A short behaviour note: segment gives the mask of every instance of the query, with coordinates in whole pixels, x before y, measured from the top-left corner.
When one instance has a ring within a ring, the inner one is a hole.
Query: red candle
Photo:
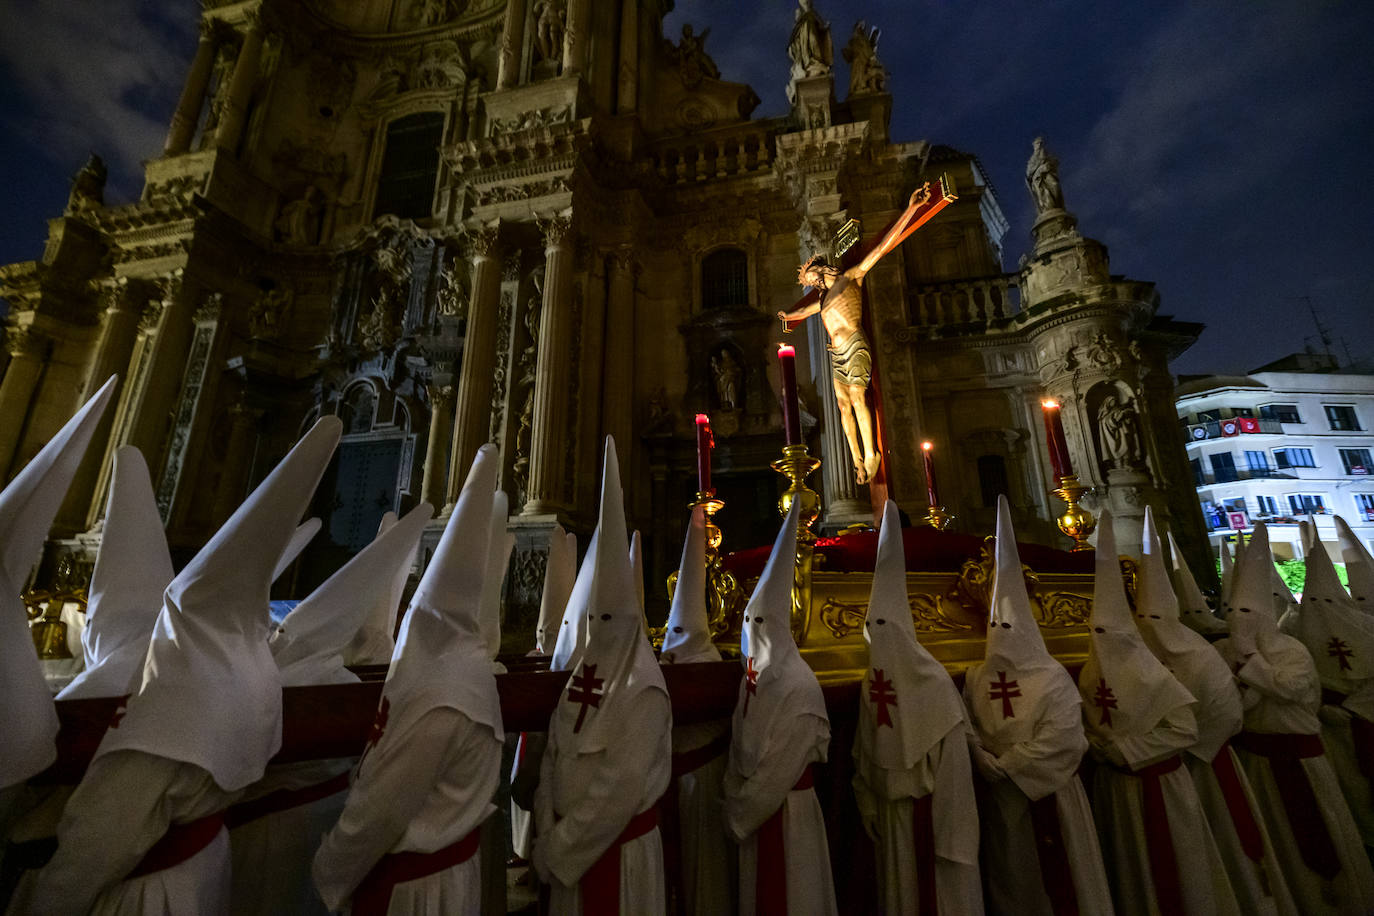
[[[1052,400],[1046,400],[1041,403],[1046,432],[1046,439],[1056,485],[1064,477],[1072,475],[1073,469],[1062,421],[1060,404]]]
[[[711,483],[711,453],[714,443],[708,416],[704,414],[696,414],[699,491],[703,493],[714,493]]]
[[[795,366],[795,348],[788,344],[780,344],[778,348],[782,389],[783,420],[787,445],[796,445],[802,443]]]
[[[929,441],[923,441],[922,445],[924,464],[928,495],[928,502],[930,506],[940,506],[934,467],[932,449],[934,444]]]

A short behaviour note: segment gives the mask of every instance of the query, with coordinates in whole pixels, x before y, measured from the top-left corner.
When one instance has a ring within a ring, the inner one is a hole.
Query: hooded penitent
[[[19,597],[68,488],[112,394],[116,379],[111,377],[0,493],[0,703],[4,750],[0,754],[0,790],[22,781],[48,766],[56,758],[57,715],[37,657],[27,622],[27,614]]]
[[[696,507],[692,511],[664,636],[660,658],[664,663],[686,663],[718,661],[722,658],[710,637],[706,604],[705,543],[705,517],[702,508]]]
[[[125,445],[116,451],[102,539],[90,584],[85,626],[82,636],[86,667],[56,698],[61,699],[124,696],[137,687],[153,629],[161,609],[163,592],[173,579],[174,570],[146,464],[139,449]]]
[[[377,593],[377,598],[368,610],[361,626],[344,653],[344,662],[348,665],[388,665],[394,651],[397,616],[407,580],[415,563],[419,548],[418,540],[409,556],[397,566],[386,591]],[[393,511],[386,511],[380,521],[377,538],[383,537],[397,522],[397,517]]]
[[[1202,634],[1221,634],[1227,632],[1227,626],[1212,613],[1171,532],[1168,536],[1172,565],[1172,584],[1179,603],[1179,619],[1188,627]]]
[[[402,736],[424,714],[434,708],[453,708],[475,723],[489,727],[499,740],[504,738],[499,700],[479,617],[498,468],[498,454],[492,445],[480,447],[452,514],[411,601],[398,638],[382,696],[379,717],[387,721],[386,732]]]
[[[564,608],[558,632],[555,638],[550,664],[550,671],[573,670],[580,662],[585,644],[590,592],[596,564],[594,559],[598,552],[599,528],[593,532],[586,554]]]
[[[407,567],[434,509],[427,503],[421,503],[403,518],[381,534],[292,610],[273,634],[270,643],[272,654],[279,667],[284,686],[358,682],[358,677],[345,667],[344,652],[372,610],[391,595],[397,569]]]
[[[889,770],[909,770],[964,719],[963,704],[943,666],[917,641],[908,600],[902,531],[896,504],[889,499],[885,506],[864,630],[869,652],[869,672],[860,698],[873,713],[859,717],[861,737],[878,765]]]
[[[740,650],[745,658],[746,672],[737,702],[731,750],[732,767],[745,777],[751,777],[765,760],[771,738],[782,720],[809,715],[828,723],[828,715],[814,674],[802,658],[791,633],[792,590],[794,579],[799,502],[794,500],[773,546],[767,564],[745,608]]]
[[[1335,517],[1339,543],[1346,571],[1350,594],[1358,606],[1364,613],[1374,615],[1374,558],[1340,515]]]
[[[535,650],[539,655],[551,654],[559,635],[554,628],[558,626],[567,607],[577,574],[576,551],[576,535],[565,531],[556,523],[551,535],[539,616],[535,632]]]
[[[586,640],[581,659],[553,714],[550,730],[560,733],[560,753],[594,753],[625,737],[620,733],[625,719],[623,711],[642,691],[657,690],[668,695],[662,674],[643,629],[642,612],[634,589],[618,462],[613,439],[606,438],[599,521],[593,545],[584,564],[593,565],[586,593]]]
[[[1239,658],[1245,658],[1280,637],[1275,608],[1276,600],[1268,567],[1272,565],[1272,561],[1267,530],[1263,522],[1257,522],[1251,538],[1244,565],[1237,566],[1233,598],[1233,614],[1229,621],[1230,639],[1234,653]]]
[[[1224,699],[1228,707],[1224,712],[1219,710],[1198,711],[1198,724],[1222,714],[1235,724],[1230,733],[1240,730],[1242,712],[1239,695],[1232,685],[1231,672],[1222,658],[1200,633],[1182,623],[1178,601],[1171,586],[1152,509],[1147,506],[1143,534],[1143,554],[1136,596],[1136,620],[1145,643],[1159,660],[1186,687],[1212,678],[1224,685],[1211,692],[1211,697]],[[1190,751],[1208,763],[1214,758],[1229,735],[1213,733],[1200,727],[1198,741]]]
[[[118,725],[108,730],[95,756],[129,748],[207,769],[220,789],[234,791],[258,780],[281,743],[281,676],[268,646],[270,621],[268,606],[271,576],[337,445],[343,426],[336,416],[320,419],[167,588],[148,651],[141,682]]]
[[[1158,723],[1179,707],[1189,707],[1195,699],[1150,651],[1138,631],[1129,608],[1115,543],[1110,512],[1104,509],[1099,522],[1093,605],[1089,621],[1091,652],[1079,675],[1079,686],[1088,723],[1093,730],[1124,735],[1143,735],[1153,730]]]
[[[494,493],[488,540],[487,563],[483,579],[483,588],[480,604],[480,617],[483,640],[496,673],[504,673],[505,666],[495,661],[501,647],[501,592],[515,540],[514,534],[507,531],[509,501],[505,491],[499,490]]]
[[[297,527],[272,572],[272,578],[274,583],[295,560],[321,529],[322,523],[321,518],[315,517],[307,520]]]
[[[1306,562],[1306,579],[1301,604],[1294,624],[1288,631],[1305,645],[1312,655],[1322,686],[1350,696],[1344,704],[1349,707],[1354,703],[1365,708],[1352,709],[1365,718],[1374,720],[1374,696],[1362,697],[1363,691],[1357,691],[1360,682],[1374,677],[1374,619],[1362,612],[1340,583],[1328,552],[1319,542],[1308,554]]]

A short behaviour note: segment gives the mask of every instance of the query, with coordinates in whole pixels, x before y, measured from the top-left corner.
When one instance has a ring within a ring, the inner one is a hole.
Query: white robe
[[[1300,760],[1317,800],[1319,812],[1335,846],[1342,868],[1330,882],[1308,868],[1300,854],[1303,838],[1296,836],[1287,818],[1279,787],[1267,758],[1238,748],[1237,755],[1246,770],[1256,802],[1256,809],[1263,814],[1274,849],[1290,892],[1304,914],[1366,914],[1374,912],[1374,874],[1332,768],[1325,755]],[[1310,654],[1298,640],[1277,635],[1270,637],[1264,650],[1255,652],[1243,666],[1239,665],[1231,638],[1214,644],[1242,684],[1246,730],[1260,733],[1317,734],[1319,730],[1320,685]]]
[[[680,871],[681,877],[681,911],[691,916],[729,916],[736,911],[737,853],[725,827],[723,782],[728,752],[728,745],[713,759],[696,769],[679,776],[677,786]],[[728,720],[674,727],[672,734],[674,755],[688,753],[728,737],[730,726]]]
[[[69,802],[58,828],[59,848],[35,881],[27,910],[19,900],[15,912],[46,916],[97,914],[101,916],[167,916],[229,914],[230,855],[228,833],[222,827],[217,837],[198,853],[173,867],[125,881],[125,877],[173,824],[188,823],[227,808],[240,794],[222,791],[207,771],[197,766],[133,750],[117,750],[95,758]]]
[[[332,910],[342,908],[383,855],[404,852],[434,853],[464,838],[497,809],[490,803],[500,779],[501,743],[489,727],[474,722],[451,707],[435,707],[422,714],[406,732],[375,744],[363,757],[338,824],[324,838],[314,864],[314,878],[323,899]],[[466,861],[418,879],[395,885],[388,912],[400,916],[438,916],[442,914],[478,914],[481,910],[481,851]]]
[[[1143,779],[1120,770],[1103,760],[1094,770],[1092,802],[1117,914],[1146,916],[1163,911],[1152,876],[1150,852],[1146,834]],[[1176,862],[1183,912],[1192,916],[1241,913],[1188,770],[1181,766],[1158,777]],[[1172,710],[1147,733],[1136,735],[1102,732],[1101,736],[1134,772],[1177,756],[1196,743],[1196,720],[1188,705]]]
[[[289,911],[294,916],[323,916],[328,913],[311,877],[311,864],[325,833],[338,821],[348,796],[347,784],[327,797],[269,813],[230,829],[232,872],[231,899],[234,916],[268,916]],[[246,790],[240,804],[281,791],[309,789],[350,771],[354,762],[353,758],[306,761],[269,767],[263,779]]]
[[[1324,704],[1321,708],[1322,735],[1330,761],[1365,845],[1374,853],[1374,788],[1369,777],[1361,770],[1351,723],[1357,715],[1351,708],[1366,709],[1374,692],[1374,679],[1366,682],[1341,705]]]
[[[557,916],[575,916],[582,913],[580,879],[603,855],[633,817],[656,805],[667,787],[671,774],[670,702],[666,694],[654,689],[642,691],[637,702],[625,709],[620,732],[628,738],[599,752],[568,755],[551,731],[544,754],[535,802],[537,844],[547,850],[544,854],[550,870],[551,912]],[[661,914],[666,910],[662,845],[659,829],[655,828],[620,846],[620,886],[619,905],[621,914]]]
[[[1031,739],[1006,746],[987,746],[1009,778],[986,784],[988,790],[980,806],[982,872],[985,882],[987,912],[1012,916],[1048,916],[1054,911],[1037,864],[1039,860],[1030,804],[1052,794],[1081,916],[1114,913],[1093,816],[1083,786],[1075,773],[1088,744],[1083,734],[1080,697],[1076,685],[1065,671],[1042,695],[1023,699],[1017,715],[1033,722]],[[970,687],[981,680],[982,663],[969,668],[965,682],[965,702],[970,706],[987,698],[970,696]]]
[[[829,735],[829,723],[808,714],[783,721],[782,727],[767,737],[764,762],[750,778],[741,775],[731,761],[727,766],[724,782],[726,827],[739,843],[739,913],[743,916],[755,916],[758,830],[781,806],[788,909],[790,916],[827,916],[838,913],[823,813],[813,788],[792,789],[810,763],[825,762]]]
[[[941,916],[983,913],[984,907],[977,852],[979,827],[965,727],[961,722],[908,771],[893,771],[869,762],[856,743],[854,787],[859,814],[874,840],[881,914],[915,916],[919,911],[917,862],[913,826],[915,799],[932,794],[937,909]],[[942,854],[946,846],[966,851],[962,861]],[[861,704],[859,715],[868,714],[866,704]]]

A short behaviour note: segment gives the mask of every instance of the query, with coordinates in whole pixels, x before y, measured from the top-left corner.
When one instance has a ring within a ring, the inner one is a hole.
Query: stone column
[[[567,450],[566,431],[567,394],[572,385],[571,372],[572,310],[573,235],[570,215],[538,220],[546,242],[546,261],[541,324],[538,340],[537,365],[532,431],[529,495],[522,514],[528,516],[556,514],[568,508],[564,499],[563,462]]]
[[[526,0],[507,0],[499,57],[497,85],[496,89],[505,89],[518,85],[519,81],[524,41],[524,29],[526,14]]]
[[[236,61],[230,82],[228,99],[215,139],[216,146],[232,151],[237,147],[245,123],[249,98],[257,78],[263,42],[263,32],[259,13],[255,10],[248,14],[242,47]]]
[[[229,410],[231,425],[219,482],[215,495],[211,513],[212,524],[219,526],[237,509],[246,494],[246,482],[251,460],[257,425],[264,412],[240,402],[233,405]]]
[[[149,467],[155,474],[163,465],[163,448],[173,409],[180,387],[194,330],[193,315],[194,311],[193,290],[183,283],[179,270],[167,282],[163,305],[146,365],[140,369],[140,378],[133,381],[140,386],[131,393],[129,418],[124,442],[138,447],[143,453]]]
[[[83,404],[114,374],[120,375],[112,400],[113,405],[119,404],[121,391],[128,385],[127,375],[139,328],[139,322],[146,291],[140,283],[130,284],[127,279],[120,279],[115,286],[107,288],[102,295],[107,304],[103,312],[101,332],[88,371],[82,397]],[[117,408],[110,406],[97,427],[58,516],[56,527],[64,531],[77,531],[86,523],[88,508],[101,474],[101,466],[114,422]]]
[[[30,327],[9,326],[5,332],[5,345],[11,358],[3,380],[0,384],[0,468],[6,481],[10,478],[9,470],[22,437],[34,392],[43,370],[50,342],[46,336]]]
[[[206,90],[213,70],[217,46],[214,23],[203,19],[200,24],[200,39],[194,59],[176,109],[173,115],[164,147],[164,155],[175,155],[188,150],[198,124]]]
[[[602,396],[601,410],[604,432],[615,438],[622,461],[628,463],[632,452],[632,398],[635,368],[635,273],[631,249],[624,247],[611,252],[607,260],[608,280],[608,298],[605,311],[604,358],[601,382]]]
[[[428,389],[431,408],[431,422],[428,436],[421,490],[421,499],[438,508],[443,508],[446,503],[446,477],[447,465],[445,448],[450,442],[453,418],[454,390],[452,386],[429,385]]]
[[[469,234],[472,257],[472,274],[471,295],[456,396],[456,403],[444,514],[452,511],[477,451],[489,436],[492,385],[498,319],[501,272],[501,262],[497,251],[499,228],[494,225]]]
[[[635,111],[637,107],[639,32],[639,4],[642,0],[622,0],[619,58],[619,71],[617,75],[617,113],[627,113]]]
[[[567,0],[562,69],[564,75],[580,73],[584,69],[586,57],[587,35],[589,23],[590,0]]]

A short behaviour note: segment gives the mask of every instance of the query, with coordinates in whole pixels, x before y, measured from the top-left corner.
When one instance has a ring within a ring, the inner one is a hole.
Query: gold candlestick
[[[955,517],[945,511],[945,507],[932,505],[928,507],[926,518],[930,526],[940,531],[944,530],[951,524]]]
[[[706,594],[709,632],[713,638],[722,636],[737,628],[746,597],[735,576],[724,568],[720,546],[723,540],[723,531],[714,523],[714,515],[726,506],[724,501],[716,497],[713,491],[699,491],[688,508],[702,508],[705,518],[705,546]],[[667,586],[670,601],[675,590],[680,571],[675,571],[668,577]]]
[[[1081,485],[1076,475],[1068,475],[1060,478],[1060,486],[1052,492],[1067,504],[1066,512],[1056,520],[1061,531],[1076,543],[1071,550],[1075,552],[1094,549],[1087,541],[1095,529],[1097,524],[1095,516],[1080,504],[1079,500],[1091,488]]]
[[[783,446],[783,457],[771,464],[772,468],[788,479],[790,485],[780,498],[778,503],[780,514],[785,517],[791,510],[794,500],[799,500],[797,539],[797,553],[794,577],[791,629],[795,640],[800,644],[805,639],[809,616],[811,588],[811,574],[816,536],[812,528],[821,510],[819,495],[805,484],[806,477],[820,467],[822,461],[809,455],[805,443]]]

